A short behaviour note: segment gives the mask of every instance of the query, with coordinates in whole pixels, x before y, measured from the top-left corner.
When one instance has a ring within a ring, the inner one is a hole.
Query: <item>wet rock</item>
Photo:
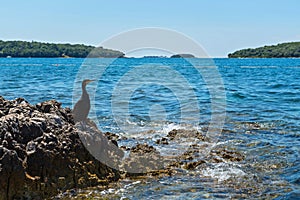
[[[243,156],[240,152],[232,150],[229,150],[223,147],[219,147],[215,149],[213,149],[210,153],[210,160],[213,162],[217,162],[215,163],[227,161],[238,162],[244,160],[244,154]]]
[[[123,163],[123,167],[126,172],[127,177],[128,176],[135,176],[144,175],[150,172],[155,171],[162,170],[164,167],[164,159],[160,154],[153,146],[146,144],[137,144],[137,145],[131,148],[130,151],[129,157],[125,159]]]
[[[207,163],[203,160],[198,160],[200,161],[192,162],[188,163],[183,166],[183,168],[189,170],[193,170],[200,165],[205,164],[203,163]]]
[[[105,134],[109,140],[115,140],[116,141],[120,139],[120,138],[121,137],[116,134],[110,132],[106,132]]]
[[[171,140],[186,138],[188,138],[192,140],[197,139],[203,141],[208,141],[209,139],[202,133],[197,130],[181,129],[174,129],[168,133],[167,137]]]
[[[201,167],[206,163],[220,163],[224,162],[225,163],[230,161],[231,162],[238,162],[242,161],[246,158],[245,157],[242,153],[238,151],[233,149],[229,149],[225,146],[216,146],[212,147],[212,146],[205,143],[201,144],[202,143],[197,143],[190,145],[185,152],[180,155],[179,155],[175,158],[177,159],[169,163],[168,167],[175,168],[182,168],[186,170],[193,170],[196,168]],[[177,130],[174,130],[170,133],[172,134],[176,133],[176,137],[178,137]]]
[[[168,136],[171,140],[175,138],[177,134],[177,130],[175,129],[172,130],[168,133],[167,138]]]
[[[111,141],[114,145],[118,147],[118,142],[116,142],[122,139],[123,139],[123,140],[127,138],[122,138],[118,135],[113,133],[107,132],[105,134],[109,141]]]
[[[163,137],[163,138],[157,140],[156,143],[157,144],[159,144],[168,145],[169,143],[167,138]]]
[[[62,108],[60,103],[54,100],[43,102],[36,105],[30,105],[27,101],[22,98],[10,101],[0,96],[0,183],[0,200],[21,199],[42,199],[56,195],[59,191],[63,191],[68,189],[106,184],[119,178],[119,172],[105,165],[92,156],[85,147],[79,135],[90,135],[87,131],[77,127],[74,123],[72,116],[71,109],[67,108]],[[103,144],[109,140],[97,129],[94,131],[103,138]],[[107,144],[101,146],[101,148],[106,148]],[[115,144],[113,146],[117,148]]]

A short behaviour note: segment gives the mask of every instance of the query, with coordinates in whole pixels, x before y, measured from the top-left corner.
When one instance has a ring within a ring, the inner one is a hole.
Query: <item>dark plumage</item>
[[[82,82],[82,93],[81,97],[75,105],[73,110],[73,114],[74,122],[85,122],[89,113],[90,107],[90,99],[88,94],[86,90],[86,85],[95,80],[91,80],[87,79]]]

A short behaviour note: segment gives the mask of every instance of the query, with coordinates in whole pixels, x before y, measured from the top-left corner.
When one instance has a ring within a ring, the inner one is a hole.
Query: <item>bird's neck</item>
[[[89,95],[88,94],[85,86],[82,86],[82,97],[88,98],[89,100]]]

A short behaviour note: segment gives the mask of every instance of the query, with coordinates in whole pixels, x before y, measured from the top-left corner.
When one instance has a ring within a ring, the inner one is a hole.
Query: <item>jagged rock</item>
[[[160,154],[154,147],[147,144],[137,144],[137,145],[131,148],[130,151],[129,157],[124,160],[123,165],[124,171],[128,172],[127,173],[126,176],[133,176],[142,175],[146,174],[150,172],[164,169],[164,159]]]
[[[17,152],[13,150],[10,150],[2,146],[0,146],[0,179],[0,199],[13,199],[17,196],[22,196],[22,188],[24,187],[25,179],[25,170],[22,165],[22,161],[18,156]]]
[[[156,148],[148,144],[138,144],[132,148],[123,146],[119,150],[117,141],[126,139],[112,133],[102,133],[92,121],[74,124],[71,109],[67,108],[62,108],[60,103],[54,100],[43,102],[33,106],[21,98],[9,101],[0,96],[0,200],[21,199],[42,199],[54,196],[59,192],[71,189],[107,184],[120,178],[120,172],[116,170],[125,171],[124,176],[143,176],[149,174],[153,176],[169,175],[176,173],[175,169],[182,168],[188,170],[193,170],[200,167],[205,167],[205,163],[230,161],[239,162],[243,160],[245,156],[237,151],[222,147],[206,148],[209,139],[202,131],[179,129],[170,131],[167,136],[157,140],[157,144],[166,146],[178,142],[193,142],[182,155],[171,156],[162,156]],[[199,159],[199,155],[206,157]],[[126,150],[126,154],[122,150]]]
[[[61,191],[73,188],[94,186],[101,184],[106,184],[111,181],[119,179],[119,172],[103,164],[91,155],[84,145],[79,135],[90,135],[86,131],[77,127],[74,123],[72,116],[71,109],[67,108],[62,108],[60,103],[54,100],[43,102],[36,105],[31,105],[25,100],[21,98],[12,101],[6,100],[0,96],[0,196],[0,200],[21,199],[43,199],[54,195]],[[103,143],[108,141],[104,135],[100,136],[104,138]],[[96,132],[101,135],[101,133],[98,129]],[[105,144],[100,147],[105,147]]]
[[[159,144],[168,145],[169,143],[167,138],[163,137],[164,138],[158,139],[156,140],[156,144]]]
[[[185,138],[189,138],[193,140],[196,139],[200,140],[201,141],[208,141],[209,139],[202,133],[197,130],[193,130],[179,129],[174,129],[170,131],[167,136],[170,140]]]

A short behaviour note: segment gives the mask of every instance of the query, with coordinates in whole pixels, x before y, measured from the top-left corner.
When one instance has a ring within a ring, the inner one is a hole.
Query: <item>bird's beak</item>
[[[94,80],[88,80],[88,83],[96,81]]]

